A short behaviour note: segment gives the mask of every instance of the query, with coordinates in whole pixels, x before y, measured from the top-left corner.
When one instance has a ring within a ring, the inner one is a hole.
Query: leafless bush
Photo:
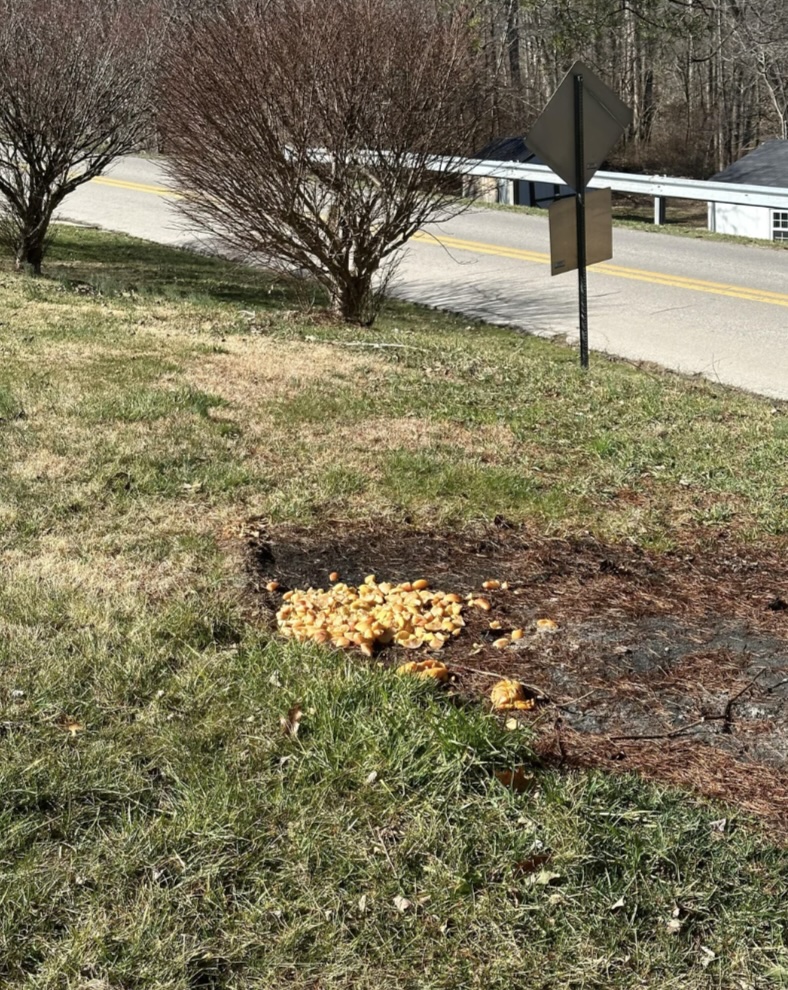
[[[162,89],[160,120],[172,174],[191,194],[182,206],[191,219],[272,267],[306,273],[325,287],[336,312],[348,321],[371,325],[377,312],[382,270],[404,243],[424,224],[458,208],[453,200],[454,184],[427,166],[435,154],[455,159],[472,151],[488,118],[483,71],[468,9],[431,0],[271,0],[267,4],[234,2],[185,30],[171,52]]]
[[[150,122],[150,95],[155,74],[162,26],[155,4],[133,0],[0,0],[0,238],[13,250],[18,268],[28,267],[40,274],[51,217],[66,196],[80,185],[101,173],[118,156],[132,151]]]

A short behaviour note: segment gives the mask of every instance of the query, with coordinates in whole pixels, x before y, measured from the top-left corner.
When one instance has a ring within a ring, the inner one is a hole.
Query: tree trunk
[[[508,52],[511,84],[515,95],[518,100],[522,98],[522,77],[520,43],[519,6],[518,0],[510,0],[507,19],[507,46]]]
[[[48,196],[46,191],[37,185],[30,189],[25,207],[18,219],[18,229],[15,248],[16,271],[26,270],[35,275],[41,275],[43,260],[47,246],[47,234],[54,210],[62,199],[62,196]]]
[[[371,326],[377,314],[378,307],[371,274],[357,274],[336,287],[332,295],[332,309],[344,322],[362,326]]]
[[[28,271],[37,276],[42,274],[42,264],[45,251],[45,238],[37,232],[21,233],[16,252],[15,265],[17,271]]]

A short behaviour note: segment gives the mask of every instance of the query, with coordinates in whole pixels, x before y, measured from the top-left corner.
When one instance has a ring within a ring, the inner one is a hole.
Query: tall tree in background
[[[375,318],[387,263],[421,226],[458,210],[455,185],[429,167],[435,156],[445,156],[461,172],[459,157],[473,151],[489,125],[489,88],[469,13],[462,5],[449,9],[437,0],[272,0],[264,5],[234,2],[183,29],[172,46],[161,91],[161,122],[171,173],[190,194],[181,204],[191,220],[272,268],[309,275],[324,287],[337,314],[349,322],[370,324]]]
[[[730,6],[735,13],[732,26],[732,44],[738,60],[752,67],[753,75],[761,85],[767,106],[774,112],[778,132],[776,136],[788,140],[788,6],[784,0],[741,0]]]
[[[500,130],[524,135],[570,65],[580,57],[596,70],[634,110],[634,121],[613,164],[704,177],[720,169],[767,137],[788,137],[788,3],[784,0],[476,0],[477,17],[486,26],[485,45],[488,72],[499,80],[495,125]]]
[[[152,84],[156,73],[161,24],[155,5],[129,0],[0,0],[0,239],[13,251],[17,266],[40,274],[52,214],[75,188],[103,172],[114,159],[137,148],[150,125]]]

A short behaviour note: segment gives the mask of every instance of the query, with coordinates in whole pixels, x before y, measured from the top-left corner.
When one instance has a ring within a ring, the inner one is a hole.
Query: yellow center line
[[[788,307],[788,294],[664,273],[655,272],[604,263],[592,267],[597,273],[615,277],[661,285],[767,304]],[[540,264],[550,264],[550,256],[544,253],[474,241],[448,236],[435,237],[424,232],[419,232],[411,239],[419,243]],[[139,183],[102,176],[91,181],[95,183],[179,200],[184,198],[183,194],[166,187]]]
[[[601,274],[608,274],[616,277],[647,282],[666,286],[767,304],[788,307],[788,295],[768,290],[763,290],[729,284],[693,279],[679,276],[645,272],[637,269],[630,269],[610,265],[600,264],[594,268]]]
[[[90,180],[94,183],[107,186],[141,192],[178,200],[183,199],[183,195],[169,188],[116,179],[106,176],[101,176]]]
[[[446,247],[509,258],[537,263],[550,264],[550,256],[543,253],[473,241],[447,236],[436,237],[424,232],[419,232],[410,239],[422,243],[428,243],[438,247]]]
[[[788,294],[736,285],[696,279],[684,276],[649,271],[608,264],[598,264],[592,268],[598,273],[633,280],[763,303],[788,307]],[[431,243],[436,246],[492,255],[548,265],[551,257],[547,254],[445,236],[439,238],[420,232],[412,239],[424,243]]]

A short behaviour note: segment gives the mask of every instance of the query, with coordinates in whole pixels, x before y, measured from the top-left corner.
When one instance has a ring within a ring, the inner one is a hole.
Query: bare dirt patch
[[[517,716],[533,723],[537,749],[545,760],[565,765],[632,771],[738,804],[788,834],[788,561],[784,545],[745,549],[722,540],[716,548],[653,555],[630,545],[606,545],[590,539],[545,539],[512,528],[501,518],[490,528],[447,534],[379,526],[350,529],[344,524],[317,532],[296,528],[267,529],[256,522],[247,528],[248,558],[258,598],[271,621],[281,593],[289,588],[328,587],[328,575],[336,570],[347,584],[361,583],[368,573],[393,583],[423,577],[446,591],[484,594],[492,604],[491,612],[469,609],[464,634],[446,645],[439,655],[456,673],[453,690],[463,695],[487,696],[496,677],[520,679],[540,701],[534,712]],[[414,658],[411,651],[388,647],[377,658],[392,665]],[[525,638],[501,650],[493,645],[497,638],[516,627],[526,630]],[[509,589],[482,592],[481,585],[488,578],[508,582]],[[558,624],[553,633],[537,632],[536,619],[551,618]],[[272,579],[281,584],[275,595],[263,590]],[[491,621],[500,623],[502,631],[488,628]]]

